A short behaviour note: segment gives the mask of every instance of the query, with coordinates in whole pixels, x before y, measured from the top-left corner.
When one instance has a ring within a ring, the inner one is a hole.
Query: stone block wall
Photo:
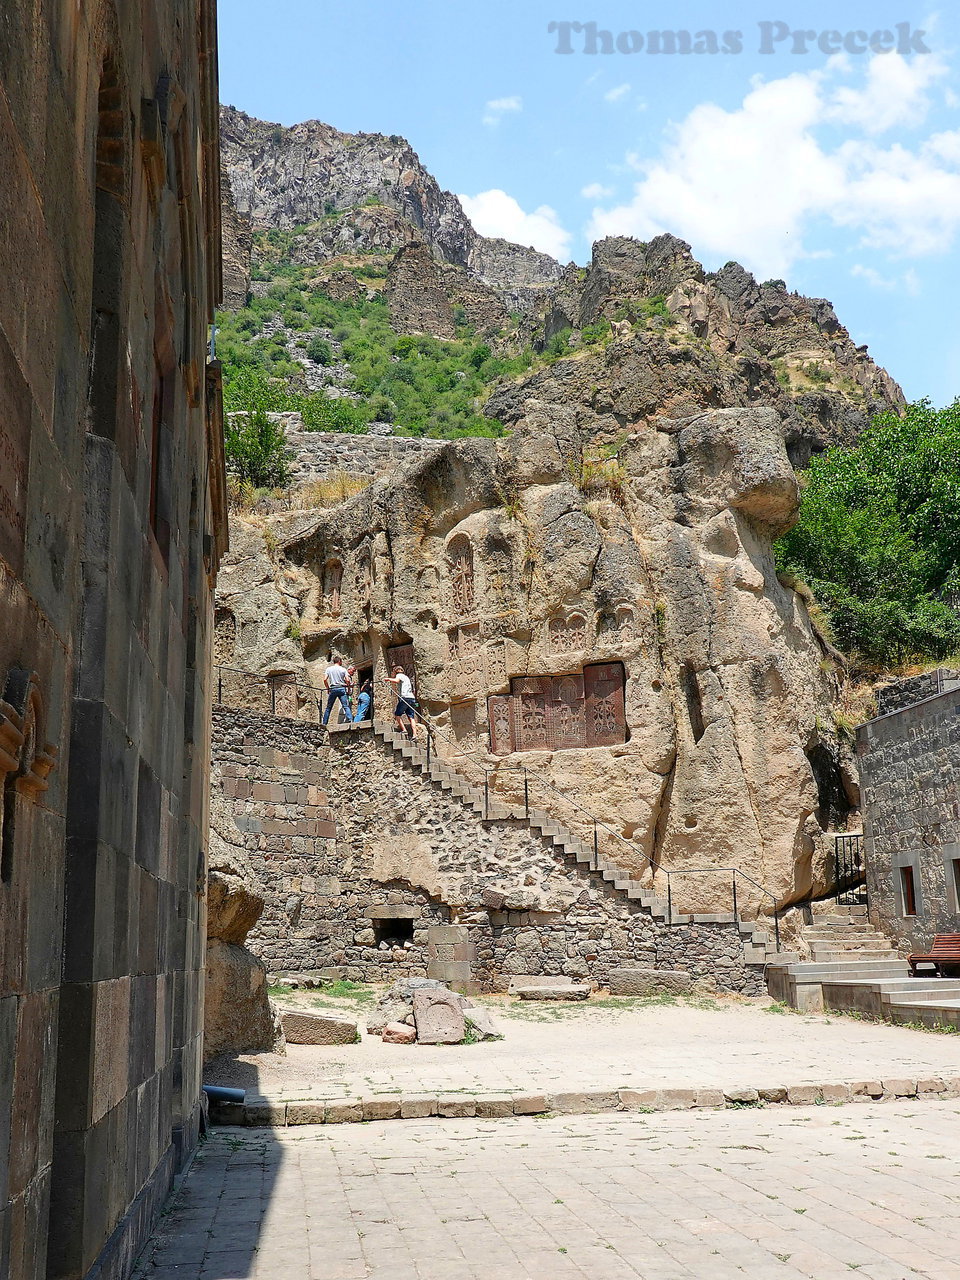
[[[937,932],[960,932],[960,688],[955,688],[865,724],[858,733],[857,753],[864,794],[864,833],[871,920],[903,950],[926,949]],[[903,869],[911,869],[916,899],[916,915],[905,914]]]
[[[883,716],[891,714],[952,689],[960,688],[960,669],[939,668],[911,678],[899,680],[881,689],[877,697],[879,715]]]
[[[275,972],[338,967],[356,981],[389,981],[403,975],[426,975],[431,962],[472,966],[456,977],[486,990],[503,990],[513,974],[571,975],[605,983],[611,969],[630,964],[686,970],[724,990],[760,992],[763,969],[745,964],[738,928],[713,924],[668,927],[560,852],[521,821],[483,822],[470,808],[409,768],[369,728],[326,733],[317,725],[220,706],[213,713],[213,786],[222,789],[266,897],[265,911],[247,944]],[[439,926],[464,926],[468,942],[441,954]],[[484,892],[500,905],[493,909],[484,904]],[[403,931],[388,922],[408,920]]]
[[[291,454],[290,480],[295,486],[344,472],[350,475],[373,478],[392,471],[409,461],[425,457],[440,450],[446,441],[428,438],[386,435],[315,432],[304,430],[300,413],[282,413],[267,415],[283,424]]]
[[[210,643],[213,580],[226,540],[219,373],[205,361],[207,330],[219,292],[216,38],[213,0],[105,0],[95,5],[64,5],[53,0],[5,0],[0,21],[0,648],[0,1276],[31,1280],[125,1277],[154,1223],[174,1177],[196,1142],[199,1124]]]

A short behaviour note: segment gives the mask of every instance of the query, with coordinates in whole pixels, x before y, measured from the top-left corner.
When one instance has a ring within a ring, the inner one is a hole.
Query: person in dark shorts
[[[385,681],[395,686],[398,698],[394,713],[396,727],[404,732],[410,738],[415,737],[415,721],[418,711],[411,679],[404,671],[403,667],[398,665],[394,667],[390,676],[385,677]]]

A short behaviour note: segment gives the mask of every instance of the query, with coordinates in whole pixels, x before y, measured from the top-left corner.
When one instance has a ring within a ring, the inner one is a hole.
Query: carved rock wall
[[[389,647],[412,642],[419,698],[459,747],[497,772],[502,790],[516,793],[518,763],[570,794],[632,841],[636,852],[610,850],[634,876],[651,875],[652,868],[739,867],[785,903],[823,889],[830,876],[828,847],[816,815],[824,816],[823,789],[845,794],[838,781],[849,764],[831,727],[835,679],[800,597],[777,581],[770,538],[790,525],[797,507],[797,483],[784,451],[780,418],[770,409],[725,410],[641,429],[628,437],[605,481],[582,464],[591,446],[574,408],[528,401],[523,419],[509,439],[453,442],[331,511],[276,522],[285,610],[291,610],[305,640],[303,673],[320,685],[327,652],[334,647],[361,663],[384,663]],[[489,699],[506,697],[516,679],[575,676],[595,663],[624,665],[624,742],[607,746],[522,750],[504,758],[489,753]],[[719,873],[683,884],[684,906],[729,906],[729,879]],[[334,563],[342,575],[334,613],[322,581]]]

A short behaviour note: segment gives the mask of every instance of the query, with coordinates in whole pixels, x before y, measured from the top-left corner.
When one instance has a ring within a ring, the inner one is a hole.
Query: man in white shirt
[[[391,676],[385,677],[386,682],[393,684],[396,688],[398,700],[394,712],[396,727],[404,732],[410,738],[415,737],[415,719],[418,713],[412,681],[404,671],[403,666],[394,666]]]
[[[340,704],[340,722],[349,723],[353,720],[349,694],[351,683],[350,674],[339,656],[335,655],[325,671],[324,683],[328,693],[326,708],[322,720],[323,725],[327,726],[334,704]]]

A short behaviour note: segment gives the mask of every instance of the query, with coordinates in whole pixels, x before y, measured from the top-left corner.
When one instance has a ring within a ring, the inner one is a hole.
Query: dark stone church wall
[[[7,0],[0,18],[0,646],[0,1250],[0,1276],[28,1280],[126,1275],[177,1170],[197,1140],[200,1091],[210,625],[213,581],[225,540],[218,376],[206,357],[207,328],[219,290],[216,52],[213,3],[161,0],[74,5]]]

